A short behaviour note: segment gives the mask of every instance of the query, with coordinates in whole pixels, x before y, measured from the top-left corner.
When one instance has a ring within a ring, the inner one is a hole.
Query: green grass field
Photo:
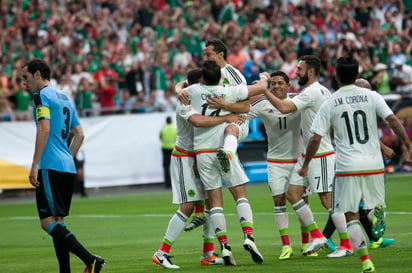
[[[70,217],[65,219],[69,228],[90,251],[103,256],[107,261],[102,273],[162,272],[166,270],[151,263],[151,257],[160,243],[171,215],[175,212],[177,207],[171,204],[171,192],[137,193],[126,195],[96,196],[86,199],[74,198]],[[240,227],[236,219],[234,203],[225,189],[225,210],[228,227],[229,240],[238,266],[234,267],[215,266],[203,267],[199,265],[202,244],[201,229],[197,229],[189,233],[183,233],[172,249],[173,261],[180,266],[179,272],[197,272],[214,273],[217,269],[221,273],[230,272],[287,273],[302,272],[306,273],[341,272],[361,272],[360,260],[355,256],[338,259],[326,259],[326,252],[320,251],[318,257],[305,257],[300,254],[300,236],[297,218],[289,206],[289,212],[291,240],[295,255],[290,261],[279,261],[280,247],[280,240],[273,214],[273,204],[266,183],[251,184],[248,189],[249,199],[254,212],[255,236],[257,244],[265,259],[262,265],[254,264],[249,255],[242,247],[243,237]],[[0,273],[38,273],[59,272],[55,256],[51,238],[40,229],[34,201],[17,203],[13,202],[0,204]],[[394,245],[381,249],[371,249],[369,252],[378,272],[389,273],[412,272],[412,267],[409,260],[412,255],[412,208],[410,204],[412,188],[410,176],[387,177],[387,229],[385,237],[397,239]],[[311,206],[318,224],[322,229],[327,217],[316,196],[311,198]],[[78,258],[71,255],[72,272],[82,272],[84,266]],[[334,242],[339,241],[334,233]]]

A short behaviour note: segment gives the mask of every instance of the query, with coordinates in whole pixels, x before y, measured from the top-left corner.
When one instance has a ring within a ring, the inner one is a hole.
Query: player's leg
[[[100,257],[91,254],[76,238],[72,232],[67,229],[64,223],[64,216],[67,216],[69,213],[72,195],[72,190],[74,179],[74,174],[57,172],[50,170],[40,170],[38,176],[41,186],[36,189],[36,201],[42,229],[46,231],[53,239],[56,255],[58,254],[59,267],[64,267],[66,271],[69,264],[67,258],[67,254],[63,252],[63,248],[79,257],[85,263],[87,267],[94,265],[96,269],[95,272],[100,272],[105,260]],[[53,198],[48,198],[45,196],[53,196]]]
[[[308,255],[316,251],[322,247],[327,244],[327,239],[324,237],[315,221],[313,214],[308,204],[303,200],[303,196],[305,192],[308,185],[307,179],[302,177],[298,175],[297,171],[302,165],[303,161],[303,157],[299,157],[298,162],[294,165],[294,170],[291,175],[286,196],[296,213],[302,225],[306,227],[312,238],[311,242],[308,246],[302,253],[304,255]]]
[[[360,226],[358,209],[360,200],[365,194],[368,195],[367,191],[365,191],[365,177],[369,176],[348,176],[346,177],[336,177],[334,185],[333,211],[336,213],[345,213],[347,224],[347,228],[354,250],[360,258],[363,272],[375,272],[374,266],[370,259],[365,238]]]
[[[169,221],[166,231],[159,248],[154,254],[152,258],[152,262],[168,269],[176,269],[180,267],[174,264],[173,264],[170,258],[170,252],[173,245],[183,231],[185,227],[188,218],[193,212],[196,201],[204,199],[203,187],[196,177],[193,170],[194,159],[194,155],[185,157],[173,156],[171,158],[171,176],[173,200],[173,204],[179,204],[179,208]]]
[[[239,160],[236,154],[232,163],[232,167],[229,173],[225,173],[223,177],[228,187],[230,192],[236,203],[236,209],[239,222],[241,226],[244,237],[244,243],[243,245],[245,250],[249,251],[254,262],[257,263],[263,263],[263,257],[260,252],[259,252],[255,243],[255,239],[253,233],[253,212],[247,197],[246,184],[249,180],[244,171]]]
[[[224,129],[223,143],[223,147],[218,151],[217,156],[222,169],[222,171],[226,173],[230,171],[231,165],[232,160],[237,153],[238,144],[246,138],[249,131],[249,126],[247,121],[239,125],[239,124],[235,123],[230,124]]]
[[[360,222],[361,222],[363,229],[366,233],[368,237],[370,244],[370,248],[382,248],[390,245],[394,243],[396,239],[380,237],[376,237],[372,232],[372,224],[366,215],[370,212],[363,209],[363,202],[360,202],[359,207]]]
[[[154,254],[152,258],[152,262],[161,266],[168,269],[176,269],[180,267],[174,264],[170,259],[170,252],[173,245],[183,231],[188,218],[192,213],[194,208],[195,202],[188,202],[180,204],[179,208],[169,221],[167,229],[160,245],[158,249]]]
[[[327,256],[333,258],[348,256],[353,254],[353,248],[350,242],[349,235],[347,231],[347,227],[345,217],[343,213],[331,213],[332,201],[332,195],[334,176],[335,157],[332,153],[331,155],[319,157],[313,159],[310,165],[308,173],[308,180],[314,193],[317,193],[324,208],[328,210],[329,216],[324,229],[327,233],[323,235],[327,238],[331,245],[330,250],[334,252]],[[338,249],[333,250],[332,245],[333,243],[331,238],[333,227],[335,227],[338,232],[340,240],[340,245]]]
[[[285,260],[289,259],[293,256],[293,252],[290,241],[289,234],[289,225],[288,216],[286,208],[286,192],[290,174],[293,169],[293,164],[288,163],[282,164],[268,162],[268,184],[271,191],[272,196],[274,203],[274,218],[277,225],[281,240],[282,246],[281,253],[278,260]]]

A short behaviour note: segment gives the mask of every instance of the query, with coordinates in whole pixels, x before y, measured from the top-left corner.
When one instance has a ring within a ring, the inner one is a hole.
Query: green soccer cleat
[[[279,260],[286,260],[290,259],[293,255],[293,250],[291,246],[287,245],[285,246],[283,246],[281,252],[280,257],[279,255]]]
[[[370,241],[370,248],[376,249],[377,248],[382,248],[390,245],[394,243],[395,241],[395,239],[391,239],[382,237],[377,241]]]
[[[374,266],[371,260],[369,259],[362,262],[362,273],[376,273],[375,267]]]

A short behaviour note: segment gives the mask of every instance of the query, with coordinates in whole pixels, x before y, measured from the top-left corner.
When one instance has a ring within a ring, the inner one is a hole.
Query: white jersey
[[[230,64],[226,64],[222,69],[221,67],[221,79],[219,84],[223,86],[228,86],[247,85],[246,79],[240,71],[231,65]]]
[[[229,114],[231,113],[223,109],[209,109],[207,102],[207,98],[215,95],[219,95],[226,101],[232,103],[244,100],[248,98],[248,90],[246,85],[232,86],[228,87],[218,86],[209,86],[201,84],[195,84],[187,87],[187,89],[193,110],[202,115],[215,116],[221,116]],[[222,147],[223,143],[223,132],[226,125],[225,123],[215,126],[204,128],[194,127],[194,145],[195,151],[204,150],[213,150]],[[186,117],[187,120],[191,114],[189,112]]]
[[[189,152],[193,152],[194,148],[193,143],[193,127],[185,118],[187,112],[191,110],[191,106],[189,105],[181,105],[179,102],[176,108],[176,125],[177,131],[176,142],[176,146],[184,150]]]
[[[336,176],[355,175],[368,175],[372,174],[383,173],[383,163],[377,131],[377,116],[386,119],[389,115],[393,113],[382,97],[378,93],[352,85],[341,87],[322,106],[312,125],[311,131],[322,136],[329,136],[329,128],[333,126],[336,146]]]
[[[283,114],[270,103],[265,97],[262,97],[254,102],[251,107],[250,111],[246,117],[250,120],[259,117],[263,120],[268,140],[268,149],[267,158],[269,162],[278,163],[289,163],[296,162],[297,158],[303,151],[303,147],[300,135],[300,126],[301,116],[299,112]]]
[[[328,99],[331,95],[330,91],[325,87],[318,82],[315,82],[310,85],[302,90],[299,94],[292,99],[293,102],[297,108],[297,110],[301,112],[301,124],[303,144],[306,148],[312,135],[310,131],[311,126],[320,107],[324,101]],[[328,134],[323,137],[318,150],[317,155],[320,155],[328,153],[333,152],[333,147],[331,143],[330,135]]]

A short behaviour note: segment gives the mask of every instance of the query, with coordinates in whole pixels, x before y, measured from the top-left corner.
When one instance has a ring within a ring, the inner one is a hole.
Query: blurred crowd
[[[393,92],[405,94],[412,93],[412,0],[262,0],[195,0],[191,1],[173,0],[56,0],[52,1],[40,0],[2,0],[0,10],[0,120],[9,121],[31,119],[31,95],[25,91],[20,79],[20,67],[28,58],[41,58],[46,60],[52,68],[51,82],[69,94],[76,104],[81,116],[91,116],[124,113],[166,111],[174,109],[177,101],[173,91],[174,84],[184,79],[188,69],[199,66],[205,41],[216,37],[224,41],[229,49],[228,62],[243,72],[249,84],[257,79],[260,71],[282,70],[291,77],[293,86],[298,89],[294,74],[298,58],[302,55],[317,54],[322,60],[321,82],[332,90],[338,88],[334,78],[334,64],[336,59],[351,52],[361,64],[361,77],[368,79],[376,90],[383,94]]]

